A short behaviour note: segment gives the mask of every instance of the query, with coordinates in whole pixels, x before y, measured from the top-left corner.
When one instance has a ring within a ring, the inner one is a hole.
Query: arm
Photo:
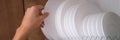
[[[45,14],[41,14],[41,10],[43,9],[43,6],[39,5],[35,5],[37,6],[33,6],[27,9],[27,12],[26,10],[25,15],[22,22],[20,26],[16,31],[16,33],[13,39],[14,40],[26,40],[30,32],[32,32],[32,30],[36,30],[34,29],[41,27],[39,26],[43,27],[44,24],[42,23],[45,18],[49,15],[47,12]]]

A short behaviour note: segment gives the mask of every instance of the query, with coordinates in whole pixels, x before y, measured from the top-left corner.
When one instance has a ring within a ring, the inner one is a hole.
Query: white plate
[[[57,31],[55,24],[55,12],[59,6],[64,0],[58,0],[60,1],[56,0],[48,0],[48,1],[45,7],[45,10],[48,10],[46,11],[50,13],[49,17],[45,20],[45,24],[46,24],[44,28],[42,28],[42,30],[46,37],[51,40],[57,39],[61,38],[60,37]],[[53,4],[54,4],[54,5],[53,6]]]
[[[83,29],[82,27],[83,31],[83,36],[86,36],[84,37],[88,36],[87,27],[88,17],[84,19],[82,25]]]
[[[58,12],[55,13],[58,15],[55,15],[59,17],[57,17],[55,18],[61,17],[61,19],[59,20],[60,19],[56,19],[60,21],[55,21],[57,22],[61,22],[61,26],[62,30],[64,30],[66,31],[62,31],[64,32],[64,35],[65,33],[67,37],[68,33],[67,33],[66,29],[67,30],[71,32],[69,34],[71,34],[71,36],[75,34],[72,34],[75,32],[72,32],[73,30],[72,31],[68,30],[71,29],[66,27],[65,29],[64,26],[65,23],[63,21],[65,20],[63,20],[67,10],[69,9],[67,8],[69,8],[73,5],[77,4],[78,2],[79,1],[71,0],[67,0],[67,1],[63,7],[63,8],[60,9],[63,10],[58,13],[62,13],[61,14],[57,14]],[[70,14],[72,11],[69,13]],[[59,10],[59,9],[58,8],[58,10]],[[59,16],[59,15],[60,15],[61,16]],[[69,16],[69,15],[68,14],[68,16]],[[67,16],[67,18],[68,18],[68,17]],[[67,19],[67,21],[68,21],[68,20]],[[69,37],[70,36],[68,36],[68,37]]]
[[[110,12],[106,14],[105,14],[102,21],[103,25],[102,23],[103,27],[103,28],[105,36],[113,36],[111,37],[115,36],[119,36],[120,34],[120,30],[119,32],[120,28],[120,17],[114,13]]]
[[[64,30],[62,25],[62,21],[60,20],[64,19],[62,17],[62,13],[64,9],[65,4],[69,1],[64,1],[57,9],[56,13],[55,14],[55,24],[58,34],[59,32],[60,39],[67,39],[67,37],[64,32],[63,30]]]
[[[103,17],[105,13],[102,13],[98,14],[98,15],[97,19],[98,17],[97,21],[98,20],[97,26],[98,24],[98,29],[97,27],[98,31],[97,29],[98,36],[104,36],[103,30],[103,26],[101,25],[102,23],[101,24],[102,18]]]
[[[83,2],[83,0],[79,3],[80,5],[78,9],[76,14],[75,15],[75,22],[76,28],[80,36],[83,36],[80,34],[83,34],[83,30],[82,27],[83,29],[82,25],[81,27],[83,19],[87,16],[93,14],[95,14],[101,12],[99,8],[95,5],[93,5],[87,1],[84,0]]]
[[[95,33],[96,31],[95,26],[95,21],[92,20],[94,20],[94,16],[92,15],[88,17],[89,22],[87,23],[89,24],[88,27],[91,34],[90,37],[92,35],[93,36],[97,35]],[[93,23],[94,25],[92,25]]]
[[[79,36],[76,30],[74,19],[75,14],[78,7],[79,7],[79,3],[78,5],[73,5],[73,9],[74,8],[71,13],[70,16],[72,17],[68,17],[71,19],[68,20],[72,20],[68,22],[72,22],[69,24],[72,26],[68,26],[72,28],[69,30],[71,30],[73,34],[73,38],[76,38],[73,40],[78,40]]]
[[[69,20],[70,22],[69,17],[71,15],[69,15],[72,11],[71,12],[72,8],[73,7],[69,8],[65,14],[64,20],[65,24],[64,22],[64,27],[65,29],[64,30],[70,40],[71,38],[73,34],[72,35],[69,25],[70,27]]]
[[[65,33],[69,36],[67,37],[75,38],[77,39],[79,35],[78,36],[77,32],[75,28],[74,21],[74,15],[76,10],[78,6],[78,5],[74,6],[73,6],[69,8],[65,15],[64,22],[64,26],[65,30],[63,31],[67,31]],[[70,35],[71,35],[71,36],[70,37]],[[69,39],[70,39],[71,38],[69,38]]]
[[[90,22],[92,26],[91,27],[93,28],[91,28],[93,36],[92,34],[93,38],[94,37],[98,35],[97,32],[96,26],[98,26],[96,24],[97,20],[95,19],[97,19],[96,15],[91,15],[90,20],[92,21]]]

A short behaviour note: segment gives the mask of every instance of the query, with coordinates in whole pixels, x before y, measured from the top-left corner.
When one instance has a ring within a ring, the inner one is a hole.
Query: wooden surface
[[[46,5],[44,4],[48,1],[46,0],[1,0],[0,3],[0,40],[12,40],[13,37],[17,28],[18,28],[21,22],[24,15],[25,9],[34,5],[39,5],[37,4]],[[33,30],[35,31],[30,34],[32,35],[29,35],[28,39],[31,40],[42,40],[46,39],[41,30],[42,29],[37,28],[39,29]]]
[[[0,0],[0,40],[12,40],[13,37],[16,29],[20,24],[21,21],[24,13],[23,8],[23,1],[21,0]]]

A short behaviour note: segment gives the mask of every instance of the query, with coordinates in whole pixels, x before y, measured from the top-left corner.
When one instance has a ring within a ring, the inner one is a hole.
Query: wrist
[[[20,26],[16,31],[16,33],[13,40],[23,40],[27,39],[27,38],[30,33],[28,30],[29,29],[27,29],[22,26]]]
[[[27,27],[29,26],[22,25],[18,28],[17,29],[16,31],[19,32],[29,33],[31,30]]]

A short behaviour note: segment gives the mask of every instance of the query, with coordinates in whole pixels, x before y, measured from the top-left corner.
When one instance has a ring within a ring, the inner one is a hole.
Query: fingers
[[[46,18],[48,17],[49,13],[47,12],[45,13],[44,14],[40,16],[40,20],[42,20],[42,21]]]
[[[27,8],[27,13],[31,14],[32,15],[38,16],[42,14],[41,11],[45,8],[41,5],[37,5],[33,6],[29,8]]]
[[[48,17],[49,13],[45,12],[47,13],[44,13],[44,14],[40,16],[40,19],[42,22],[40,25],[41,28],[45,27],[43,26],[45,25],[43,20],[47,17]]]
[[[45,24],[44,25],[44,21],[40,24],[40,28],[43,28]]]
[[[40,9],[38,10],[45,8],[41,5],[37,5],[30,7],[33,9]]]
[[[35,5],[37,6],[33,6],[32,5],[31,10],[33,10],[37,12],[39,11],[38,15],[39,13],[40,15],[40,19],[43,20],[49,15],[48,12],[45,12],[43,15],[40,11],[45,8],[41,5]]]

